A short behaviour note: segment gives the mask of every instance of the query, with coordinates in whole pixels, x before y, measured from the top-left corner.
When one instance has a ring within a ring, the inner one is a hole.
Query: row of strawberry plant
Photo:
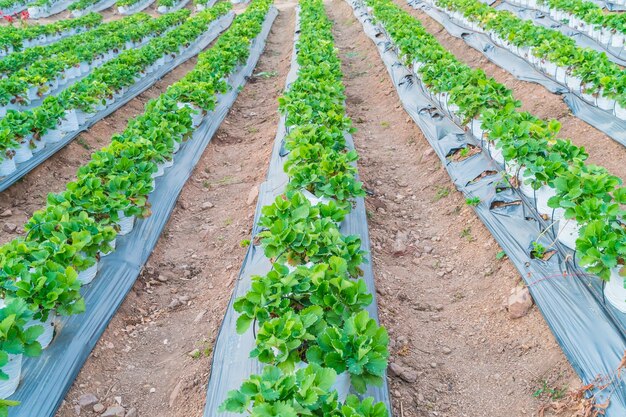
[[[25,226],[26,234],[0,247],[0,291],[6,305],[0,309],[0,388],[1,398],[6,398],[19,382],[19,365],[16,373],[8,374],[24,355],[37,356],[52,337],[52,321],[56,314],[68,315],[83,312],[86,306],[79,290],[96,277],[98,259],[115,250],[117,237],[131,232],[135,218],[150,216],[149,196],[156,185],[154,180],[174,163],[175,155],[182,143],[192,137],[193,132],[207,114],[215,108],[218,94],[229,90],[228,77],[248,59],[250,43],[258,34],[270,4],[268,0],[254,0],[247,11],[236,17],[232,27],[220,37],[213,47],[200,55],[196,67],[159,97],[148,102],[143,114],[129,121],[127,128],[122,133],[114,135],[110,145],[93,154],[90,161],[79,169],[75,181],[68,183],[64,191],[48,195],[46,207],[34,213]],[[0,402],[0,414],[15,403],[5,399]],[[192,20],[215,13],[210,8]],[[220,9],[227,9],[229,4],[219,4]]]
[[[28,11],[31,17],[35,19],[47,17],[60,12],[66,9],[73,0],[34,0],[28,4]]]
[[[353,208],[354,198],[364,196],[362,185],[357,179],[356,152],[348,149],[344,133],[352,131],[351,122],[345,113],[345,98],[340,61],[334,46],[330,22],[325,13],[322,0],[300,0],[299,37],[296,44],[297,78],[279,101],[288,131],[283,145],[289,153],[284,168],[290,180],[285,191],[270,204],[262,207],[258,225],[261,231],[254,237],[274,266],[266,275],[252,277],[251,290],[234,302],[234,309],[241,314],[237,320],[237,331],[242,334],[254,326],[256,346],[250,355],[266,365],[260,375],[253,375],[237,390],[231,391],[218,410],[252,415],[309,416],[388,416],[386,406],[369,398],[361,401],[355,396],[346,397],[351,384],[362,395],[369,385],[381,385],[387,365],[388,337],[385,328],[378,325],[365,309],[372,301],[359,267],[365,260],[359,236],[343,236],[338,226]]]
[[[115,3],[115,0],[79,0],[72,3],[68,6],[68,10],[70,10],[73,17],[79,17],[83,16],[90,11],[94,12],[106,9]]]
[[[529,21],[521,19],[508,11],[496,10],[478,0],[432,0],[433,4],[449,13],[452,19],[475,30],[484,31],[498,44],[525,59],[544,73],[582,97],[586,101],[614,115],[622,120],[626,120],[626,76],[618,65],[610,61],[605,54],[586,48],[578,47],[574,40],[555,29],[538,26]]]
[[[626,38],[626,16],[622,13],[605,13],[601,7],[593,2],[585,0],[509,0],[511,3],[526,7],[543,11],[558,21],[565,21],[569,26],[578,30],[586,34],[606,47],[623,48]]]
[[[122,20],[113,31],[103,34],[92,42],[87,44],[78,44],[75,48],[36,62],[27,68],[18,70],[6,78],[0,80],[0,106],[4,106],[5,111],[9,108],[18,108],[22,105],[29,105],[31,101],[43,98],[53,93],[89,73],[92,69],[100,66],[105,62],[118,56],[123,50],[142,45],[151,39],[158,37],[184,22],[190,14],[189,10],[182,10],[163,17],[143,19],[139,20],[133,16],[130,21]]]
[[[33,46],[49,44],[72,35],[87,31],[99,25],[102,21],[102,15],[95,13],[91,13],[78,19],[66,19],[48,24],[24,24],[24,26],[15,26],[13,25],[0,27],[0,51],[5,55]]]
[[[183,7],[187,4],[189,0],[157,0],[157,11],[160,13],[168,13],[172,11],[177,10]]]
[[[576,251],[577,259],[591,273],[610,282],[607,295],[615,301],[614,291],[620,291],[618,298],[621,310],[626,306],[622,265],[626,262],[626,230],[622,225],[623,211],[620,206],[626,203],[626,188],[621,187],[621,180],[602,167],[585,163],[587,156],[585,150],[558,136],[560,125],[556,120],[545,121],[519,109],[520,104],[505,86],[488,77],[479,69],[472,69],[459,61],[449,52],[415,19],[388,0],[365,0],[372,7],[375,18],[382,24],[395,44],[406,65],[413,67],[415,73],[433,96],[458,122],[472,132],[495,160],[504,165],[512,185],[529,198],[534,198],[538,212],[558,223],[558,240]]]
[[[220,5],[189,18],[182,24],[161,37],[154,38],[141,48],[125,50],[121,55],[95,70],[85,78],[66,89],[57,96],[46,98],[41,105],[32,110],[18,111],[9,110],[0,123],[0,176],[11,175],[17,168],[17,164],[28,161],[36,153],[42,151],[47,144],[55,144],[90,121],[97,111],[103,110],[117,100],[122,99],[128,88],[141,78],[157,70],[164,64],[171,61],[206,31],[207,25],[218,17],[224,15],[230,8],[229,4]]]
[[[121,14],[130,14],[135,13],[144,9],[154,2],[156,0],[117,0],[116,4],[118,7],[118,12]]]
[[[79,48],[88,48],[106,36],[112,35],[124,30],[126,26],[141,24],[151,19],[149,15],[143,14],[138,14],[135,16],[103,24],[92,30],[75,34],[51,45],[31,47],[18,52],[11,53],[0,61],[0,75],[5,78],[39,61],[48,60],[56,56],[63,57],[63,54],[70,53]]]

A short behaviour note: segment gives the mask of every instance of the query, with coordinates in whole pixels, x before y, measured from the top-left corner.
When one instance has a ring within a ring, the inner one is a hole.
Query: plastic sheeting
[[[452,21],[446,13],[420,0],[409,0],[409,4],[413,7],[423,11],[443,26],[451,35],[463,39],[468,45],[482,53],[493,63],[509,72],[519,79],[540,84],[550,91],[562,95],[565,102],[575,116],[601,131],[622,145],[626,146],[626,122],[616,117],[612,114],[588,103],[575,94],[569,91],[567,87],[551,79],[533,67],[530,63],[516,55],[512,52],[495,44],[487,34],[471,30]]]
[[[171,61],[165,64],[156,71],[143,77],[127,90],[124,95],[103,110],[98,112],[76,131],[68,132],[59,142],[52,144],[47,143],[43,150],[35,154],[28,161],[17,164],[17,170],[0,180],[0,192],[6,189],[58,151],[80,134],[102,119],[115,111],[146,90],[173,69],[199,53],[211,43],[223,31],[231,25],[235,15],[232,11],[212,21],[206,32],[202,35],[181,54]]]
[[[557,244],[558,252],[547,261],[531,259],[529,254],[531,245],[548,226],[537,214],[532,200],[505,186],[501,173],[489,174],[503,171],[485,151],[459,162],[454,162],[448,155],[469,144],[480,146],[479,141],[455,124],[452,117],[435,105],[435,101],[412,72],[402,65],[392,43],[381,26],[374,26],[366,8],[357,2],[352,4],[355,14],[363,25],[365,32],[376,45],[406,111],[420,128],[442,162],[458,189],[468,197],[478,197],[482,201],[475,209],[476,213],[493,235],[523,277],[537,305],[574,369],[585,383],[593,383],[598,375],[605,377],[606,389],[595,392],[599,404],[610,395],[610,404],[606,415],[610,417],[622,417],[626,415],[626,375],[620,377],[615,373],[626,350],[624,315],[602,301],[601,280],[578,268],[571,261],[572,251]],[[548,231],[540,241],[546,246],[554,240],[554,235]]]
[[[97,278],[83,290],[86,304],[86,313],[62,318],[57,325],[57,335],[52,343],[39,358],[25,358],[22,373],[22,381],[17,391],[9,399],[21,401],[21,405],[10,409],[9,417],[54,417],[56,411],[88,356],[132,286],[156,244],[182,189],[208,144],[231,108],[241,88],[252,73],[263,50],[268,32],[276,13],[275,9],[268,17],[263,31],[252,43],[249,57],[245,65],[239,67],[228,80],[232,88],[225,94],[219,96],[215,110],[209,113],[199,127],[194,131],[192,139],[182,144],[180,150],[175,156],[174,165],[166,170],[163,176],[156,178],[156,188],[150,195],[152,214],[149,218],[136,221],[133,231],[126,236],[118,236],[116,250],[100,260]]]
[[[207,400],[203,417],[228,417],[243,415],[235,413],[217,413],[220,404],[226,399],[228,391],[239,388],[244,380],[253,374],[260,374],[264,365],[248,355],[256,347],[252,328],[242,335],[236,333],[236,320],[238,315],[233,308],[234,300],[243,295],[250,289],[252,275],[262,275],[270,271],[272,265],[259,246],[250,245],[240,271],[238,279],[216,342],[207,392]],[[252,233],[253,237],[260,231],[258,223],[262,207],[272,204],[276,197],[284,192],[288,179],[282,168],[287,156],[283,149],[283,143],[286,135],[285,118],[281,116],[278,127],[266,180],[260,187]],[[370,248],[364,199],[358,197],[355,207],[342,223],[341,231],[344,235],[355,234],[360,236],[362,243],[362,249],[368,252],[368,262]],[[375,284],[371,262],[361,265],[368,290],[374,297],[373,302],[367,309],[371,317],[378,320]],[[363,397],[371,396],[385,403],[391,416],[392,411],[386,376],[382,387],[370,387]],[[296,61],[295,46],[291,62],[291,67],[286,79],[286,90],[297,77],[298,65]],[[354,147],[351,135],[346,135],[348,147]],[[297,41],[299,30],[298,18],[296,18],[296,28],[295,45]]]

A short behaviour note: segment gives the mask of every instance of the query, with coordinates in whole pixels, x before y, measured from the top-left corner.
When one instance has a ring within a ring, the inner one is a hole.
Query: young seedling
[[[481,201],[479,197],[472,197],[466,199],[466,204],[470,206],[475,207],[479,205]]]

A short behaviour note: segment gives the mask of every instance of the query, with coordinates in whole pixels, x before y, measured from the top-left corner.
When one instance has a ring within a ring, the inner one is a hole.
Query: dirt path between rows
[[[512,321],[501,303],[521,278],[510,262],[495,260],[500,247],[453,186],[451,181],[419,129],[402,109],[389,77],[373,44],[365,35],[347,3],[341,0],[328,1],[327,11],[335,22],[334,36],[343,62],[344,82],[347,88],[347,110],[359,131],[353,136],[360,155],[359,172],[366,185],[375,194],[366,200],[373,251],[373,265],[378,287],[381,321],[389,330],[392,340],[390,382],[395,416],[495,417],[533,415],[541,402],[531,395],[544,385],[559,388],[576,385],[578,381],[538,310],[534,307],[527,316]]]
[[[76,417],[78,399],[85,394],[94,394],[102,406],[109,407],[121,403],[129,417],[201,417],[205,401],[212,348],[245,253],[239,242],[250,237],[256,198],[254,190],[264,179],[279,117],[277,111],[277,97],[281,94],[289,68],[294,26],[294,4],[282,2],[278,5],[281,10],[268,39],[268,43],[252,78],[243,90],[185,186],[164,232],[140,277],[89,358],[70,391],[56,417]],[[91,405],[80,409],[80,416],[96,416]]]
[[[420,21],[427,31],[434,35],[443,46],[455,55],[457,59],[473,68],[482,68],[487,75],[494,78],[512,91],[516,99],[520,100],[522,104],[522,109],[544,119],[557,119],[562,123],[561,138],[570,138],[576,145],[585,147],[590,155],[589,162],[606,167],[610,172],[626,181],[626,166],[623,162],[626,152],[626,148],[595,128],[573,115],[559,94],[554,94],[539,84],[519,80],[510,73],[489,61],[483,54],[467,45],[463,40],[452,36],[440,24],[423,12],[419,11],[408,5],[405,0],[395,0],[395,3]]]
[[[141,94],[137,96],[108,116],[96,123],[88,130],[80,134],[76,138],[6,190],[0,193],[0,225],[0,245],[6,243],[22,233],[22,225],[31,217],[33,212],[45,206],[45,199],[47,194],[53,192],[59,192],[65,189],[65,185],[76,178],[77,169],[89,161],[93,152],[109,144],[113,135],[121,132],[126,128],[128,120],[142,114],[147,102],[158,97],[171,85],[183,77],[196,66],[197,58],[193,57],[180,65],[166,75]]]

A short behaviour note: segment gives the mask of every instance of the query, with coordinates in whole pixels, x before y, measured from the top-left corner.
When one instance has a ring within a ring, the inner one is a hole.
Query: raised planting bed
[[[369,260],[369,242],[362,187],[354,163],[357,158],[350,135],[351,121],[346,116],[340,62],[334,47],[330,22],[325,14],[322,0],[303,0],[297,13],[294,52],[285,94],[280,100],[281,117],[266,180],[260,187],[251,243],[214,349],[204,416],[258,415],[263,412],[279,415],[354,416],[388,416],[391,410],[386,378],[388,351],[386,330],[378,325],[373,275]]]

